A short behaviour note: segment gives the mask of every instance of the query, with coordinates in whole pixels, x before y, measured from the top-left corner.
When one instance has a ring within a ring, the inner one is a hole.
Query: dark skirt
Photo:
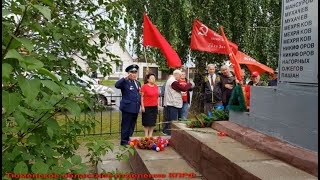
[[[142,113],[142,125],[145,126],[155,126],[156,120],[157,120],[158,108],[157,106],[153,106],[149,107],[145,107],[145,111],[146,112]]]

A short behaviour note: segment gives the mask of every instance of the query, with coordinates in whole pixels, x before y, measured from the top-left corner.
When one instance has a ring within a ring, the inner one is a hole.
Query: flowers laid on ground
[[[196,128],[207,127],[211,127],[213,121],[221,121],[228,120],[229,118],[229,111],[228,109],[224,109],[223,105],[219,106],[215,109],[214,109],[210,112],[208,112],[208,115],[202,113],[199,115],[195,115],[195,116],[194,120],[188,121],[186,125],[190,128]]]
[[[137,148],[142,149],[150,149],[154,150],[158,152],[160,151],[164,151],[164,148],[168,146],[170,143],[170,139],[165,139],[158,136],[157,138],[151,137],[143,137],[139,139],[134,139],[128,142],[128,144],[132,147],[136,146]]]
[[[202,113],[199,115],[195,115],[195,119],[187,122],[187,124],[186,122],[187,127],[192,128],[198,128],[202,127],[202,128],[206,127],[210,127],[213,121],[213,118],[206,115]]]
[[[210,115],[209,113],[208,116],[213,118],[214,121],[220,121],[229,120],[229,104],[225,109],[224,106],[220,105],[215,108],[217,109],[213,109]]]
[[[221,136],[219,137],[223,136],[227,136],[227,133],[223,132],[218,132],[218,136]]]

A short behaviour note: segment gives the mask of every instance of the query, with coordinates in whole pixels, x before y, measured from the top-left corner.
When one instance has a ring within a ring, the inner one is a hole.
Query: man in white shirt
[[[205,101],[204,112],[206,113],[211,112],[213,108],[219,105],[220,102],[221,104],[221,90],[220,92],[219,88],[216,88],[216,84],[219,80],[220,82],[220,76],[216,75],[215,72],[215,65],[213,64],[208,64],[207,66],[208,72],[208,76],[205,77],[204,89]]]

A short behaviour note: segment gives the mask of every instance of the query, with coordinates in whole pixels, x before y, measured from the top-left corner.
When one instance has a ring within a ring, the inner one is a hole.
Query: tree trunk
[[[204,111],[204,88],[203,90],[204,84],[204,78],[206,74],[206,63],[205,56],[201,56],[202,52],[196,59],[196,63],[195,61],[196,67],[195,76],[194,80],[195,86],[193,90],[192,97],[192,101],[190,109],[190,111],[192,114],[196,114],[203,113]]]

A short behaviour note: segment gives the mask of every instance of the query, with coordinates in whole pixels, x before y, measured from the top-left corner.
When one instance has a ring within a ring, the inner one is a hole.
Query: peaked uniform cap
[[[124,70],[127,72],[134,71],[138,71],[139,67],[138,65],[134,64],[133,64],[129,66]]]

